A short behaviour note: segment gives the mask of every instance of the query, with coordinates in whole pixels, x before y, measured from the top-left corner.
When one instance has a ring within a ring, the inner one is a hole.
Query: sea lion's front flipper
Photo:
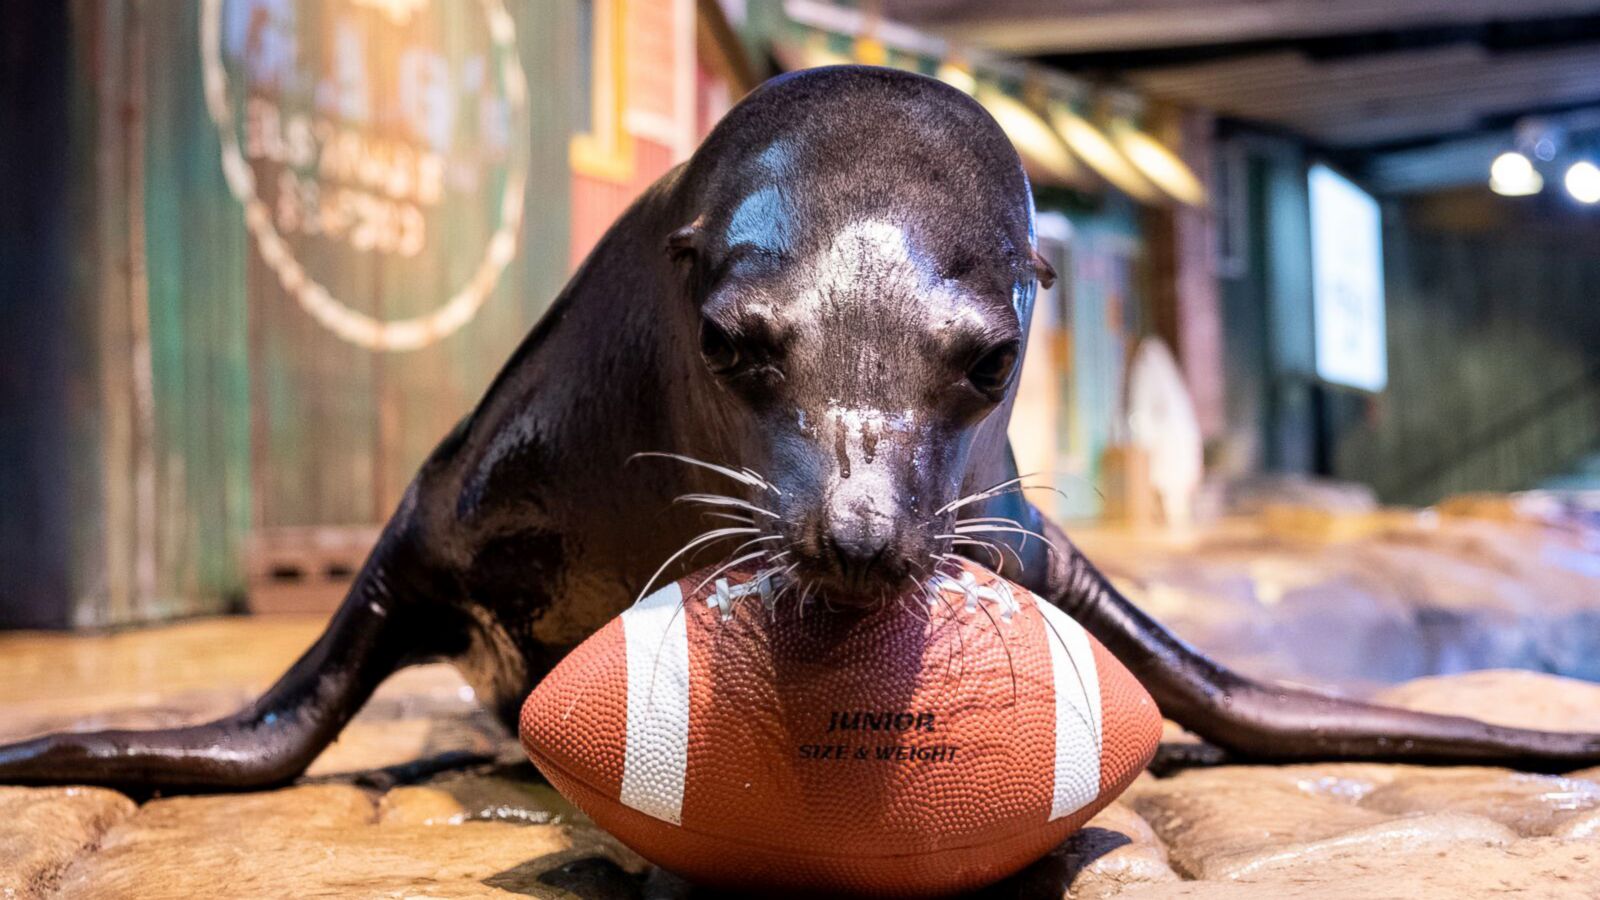
[[[417,619],[418,603],[396,601],[392,592],[394,541],[384,540],[372,554],[332,622],[316,642],[260,699],[231,716],[195,726],[145,731],[124,730],[51,734],[0,747],[0,784],[93,784],[139,791],[194,792],[252,789],[286,783],[300,774],[358,710],[382,680],[397,669],[434,653],[449,653],[439,642],[450,631]]]
[[[1306,690],[1252,681],[1214,662],[1171,633],[1131,603],[1078,551],[1059,527],[1032,508],[1037,527],[1058,549],[1046,565],[1030,566],[1023,580],[1032,590],[1064,609],[1115,654],[1153,695],[1163,714],[1222,750],[1229,762],[1353,761],[1357,760],[1504,766],[1529,771],[1562,772],[1600,763],[1600,734],[1547,732],[1490,725],[1470,718],[1429,714],[1363,703]]]

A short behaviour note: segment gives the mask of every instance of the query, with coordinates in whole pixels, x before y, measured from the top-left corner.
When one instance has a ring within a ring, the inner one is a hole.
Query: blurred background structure
[[[1463,493],[1557,489],[1560,508],[1593,517],[1600,457],[1600,2],[1580,0],[1121,0],[881,0],[88,0],[0,6],[0,297],[0,626],[108,627],[224,611],[329,610],[423,457],[468,409],[615,216],[645,187],[685,157],[740,95],[777,71],[851,61],[921,70],[974,94],[1011,133],[1036,185],[1040,246],[1063,277],[1040,297],[1012,433],[1022,465],[1062,491],[1041,503],[1066,521],[1191,526],[1289,494],[1378,516],[1377,504],[1431,505]]]

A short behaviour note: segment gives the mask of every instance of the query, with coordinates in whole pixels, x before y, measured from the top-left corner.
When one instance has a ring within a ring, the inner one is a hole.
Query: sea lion
[[[50,735],[0,748],[0,783],[94,783],[138,790],[199,791],[266,787],[295,779],[391,672],[416,662],[450,660],[510,728],[522,699],[563,654],[657,580],[686,572],[693,550],[711,549],[778,569],[817,614],[841,615],[927,577],[947,552],[970,552],[1074,615],[1137,675],[1167,714],[1235,759],[1265,761],[1330,759],[1476,763],[1555,771],[1600,763],[1600,737],[1514,729],[1384,708],[1249,681],[1212,663],[1130,604],[1019,491],[1005,433],[1036,285],[1052,275],[1033,251],[1031,191],[1015,151],[990,115],[964,94],[928,77],[849,65],[808,71],[771,80],[731,110],[689,162],[665,175],[619,218],[467,417],[424,462],[325,634],[262,698],[229,718],[188,728]]]

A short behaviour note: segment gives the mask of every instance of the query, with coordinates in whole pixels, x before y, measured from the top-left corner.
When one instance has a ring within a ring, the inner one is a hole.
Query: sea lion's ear
[[[1039,286],[1044,289],[1049,289],[1055,282],[1057,275],[1052,266],[1036,250],[1032,250],[1031,255],[1031,261]]]
[[[702,232],[699,219],[676,230],[669,234],[665,242],[665,250],[669,258],[674,262],[678,262],[692,258],[693,254],[699,249],[699,239]]]

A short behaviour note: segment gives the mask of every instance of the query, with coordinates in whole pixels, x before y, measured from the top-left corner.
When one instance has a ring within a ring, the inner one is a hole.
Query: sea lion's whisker
[[[966,562],[965,558],[953,553],[939,553],[935,557],[938,561],[935,567],[934,574],[955,577],[962,571]]]
[[[1034,472],[1001,482],[989,488],[959,498],[936,511],[934,515],[941,515],[982,500],[1013,493],[1019,493],[1031,490],[1050,490],[1065,499],[1070,499],[1066,493],[1053,485],[1043,484],[1020,484],[1024,479],[1043,474],[1057,474],[1049,472]],[[1104,495],[1096,487],[1095,493],[1104,499]]]
[[[784,495],[782,491],[761,475],[747,468],[736,469],[681,454],[661,451],[646,451],[637,453],[629,457],[628,462],[641,458],[664,458],[703,468],[736,480],[749,486],[772,492],[779,496]]]
[[[720,494],[704,493],[687,493],[679,496],[672,501],[674,505],[684,503],[743,509],[749,512],[768,516],[775,519],[779,518],[778,514],[742,499]]]
[[[1010,553],[1017,564],[1019,573],[1026,572],[1026,566],[1018,551],[1005,540],[985,541],[988,546],[999,548],[1002,552],[1002,561],[1006,552]],[[957,541],[971,540],[979,540],[971,536],[975,532],[963,532],[958,529]]]
[[[796,564],[791,564],[785,569],[780,569],[774,565],[770,565],[754,574],[758,584],[763,580],[770,585],[778,585],[779,580],[793,570]],[[770,622],[778,620],[778,598],[784,596],[784,588],[780,587],[770,596],[763,597],[766,610],[766,621]]]
[[[1017,485],[994,491],[988,497],[979,499],[985,499],[1030,491],[1047,491],[1055,493],[1064,499],[1071,499],[1067,493],[1052,485],[1038,484]],[[1096,493],[1104,500],[1103,494],[1096,488]]]
[[[990,611],[987,604],[981,602],[977,604],[978,608],[990,622],[994,629],[995,634],[1005,652],[1010,675],[1014,704],[1017,700],[1017,676],[1012,652],[1008,641],[998,622]]]
[[[1020,567],[1024,567],[1023,562],[1015,549],[1003,541],[984,541],[973,535],[981,533],[981,530],[966,530],[957,528],[953,533],[944,533],[935,535],[936,538],[947,539],[955,543],[976,541],[991,547],[997,547],[1005,551],[1010,551]]]
[[[781,536],[775,535],[764,535],[748,540],[732,550],[729,556],[736,555],[748,548],[756,544],[781,539]]]
[[[984,489],[954,500],[935,511],[935,515],[940,515],[993,496],[1002,489],[1017,484],[1037,473],[1030,473],[1003,481]]]
[[[799,563],[794,562],[780,572],[778,577],[784,578],[784,582],[773,599],[769,617],[775,617],[777,608],[784,597],[798,586],[799,580],[786,577],[798,567]]]
[[[952,526],[960,526],[976,524],[991,524],[1014,525],[1020,526],[1020,522],[1012,518],[1001,516],[982,516],[978,517],[958,518],[952,522]]]
[[[899,594],[895,596],[902,609],[921,618],[926,622],[931,623],[932,619],[931,612],[925,608],[911,609],[918,605],[913,603],[908,606],[908,594]],[[903,577],[911,583],[914,593],[926,587],[914,576],[909,572]]]
[[[958,613],[940,587],[935,582],[931,576],[924,585],[930,601],[930,616],[932,606],[936,603],[943,604],[948,620],[954,628],[957,638],[957,653],[960,658],[960,668],[955,672],[958,679],[965,669],[965,648],[964,633]],[[929,555],[935,561],[934,570],[930,575],[945,575],[941,567],[960,559],[949,554]],[[947,675],[951,668],[947,662]]]
[[[739,564],[766,556],[766,551],[760,550],[742,556],[736,557],[724,563],[713,571],[707,576],[689,592],[689,596],[697,596],[704,587],[720,575]]]
[[[949,540],[952,545],[965,545],[985,547],[995,558],[994,568],[1001,568],[1004,564],[1004,554],[995,543],[961,534],[942,533],[934,536],[938,539]]]
[[[762,564],[750,581],[758,585],[766,579],[770,585],[780,577],[779,567],[770,565],[771,557],[761,560]],[[734,609],[750,595],[744,594],[734,599],[733,605]],[[775,601],[775,596],[764,596],[764,604],[769,606]]]
[[[674,562],[694,548],[714,541],[743,534],[760,534],[760,529],[753,527],[726,527],[705,532],[689,541],[665,561],[646,582],[642,590],[634,602],[638,602],[648,595],[650,590],[656,581],[667,569]]]
[[[1011,527],[996,525],[972,525],[968,526],[959,526],[953,529],[957,534],[968,535],[979,533],[1012,533],[1024,535],[1024,547],[1028,537],[1036,538],[1045,545],[1053,552],[1059,554],[1060,550],[1053,542],[1037,531],[1019,527]]]

